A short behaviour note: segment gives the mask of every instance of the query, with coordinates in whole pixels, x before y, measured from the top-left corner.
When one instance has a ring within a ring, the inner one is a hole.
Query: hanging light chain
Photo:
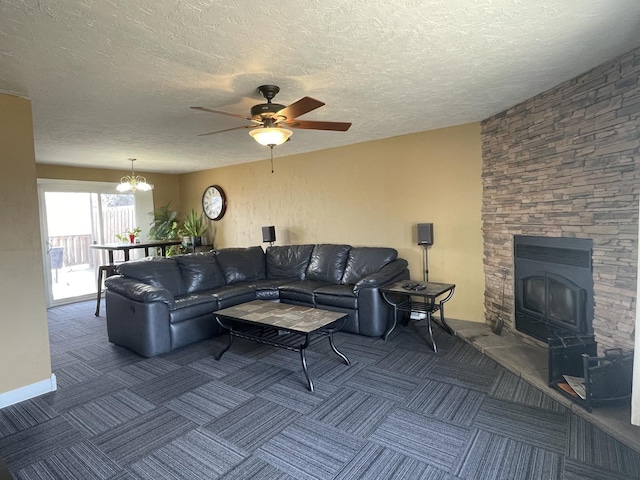
[[[274,173],[273,162],[273,149],[275,145],[268,145],[270,148],[271,167],[271,171],[272,175]]]

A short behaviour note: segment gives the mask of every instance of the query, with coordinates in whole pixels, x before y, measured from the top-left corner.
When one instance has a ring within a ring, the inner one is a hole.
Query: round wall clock
[[[202,204],[203,210],[208,218],[215,221],[220,220],[223,216],[226,210],[226,197],[221,187],[217,185],[213,185],[206,188],[202,197]]]

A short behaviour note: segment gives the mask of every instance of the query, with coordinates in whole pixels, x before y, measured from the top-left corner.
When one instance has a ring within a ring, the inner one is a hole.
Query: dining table
[[[145,256],[149,256],[150,249],[155,248],[160,248],[162,256],[166,256],[166,251],[167,247],[182,244],[181,240],[149,240],[131,243],[109,243],[101,244],[95,243],[90,245],[91,248],[101,250],[106,250],[108,254],[109,264],[114,265],[114,251],[122,251],[124,254],[124,261],[130,261],[130,251],[137,249],[144,249],[145,253]]]

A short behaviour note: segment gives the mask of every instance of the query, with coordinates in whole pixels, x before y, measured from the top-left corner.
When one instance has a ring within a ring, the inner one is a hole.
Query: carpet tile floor
[[[94,302],[83,302],[48,310],[53,369],[59,390],[0,410],[0,458],[15,479],[99,479],[103,480],[216,479],[298,480],[302,479],[549,480],[640,480],[640,453],[615,439],[459,339],[435,327],[439,353],[430,350],[423,321],[397,328],[388,341],[346,334],[336,335],[336,345],[351,359],[351,366],[344,365],[325,342],[318,343],[308,352],[307,360],[316,391],[308,392],[298,354],[238,339],[219,362],[212,357],[226,342],[221,336],[149,360],[107,342],[105,317],[94,317]]]

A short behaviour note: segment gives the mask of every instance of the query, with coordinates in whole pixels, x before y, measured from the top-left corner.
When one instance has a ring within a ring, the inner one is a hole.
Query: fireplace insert
[[[588,239],[554,237],[514,236],[515,322],[516,329],[546,343],[549,337],[591,334],[593,317],[593,284],[591,259],[592,253],[592,241]]]

